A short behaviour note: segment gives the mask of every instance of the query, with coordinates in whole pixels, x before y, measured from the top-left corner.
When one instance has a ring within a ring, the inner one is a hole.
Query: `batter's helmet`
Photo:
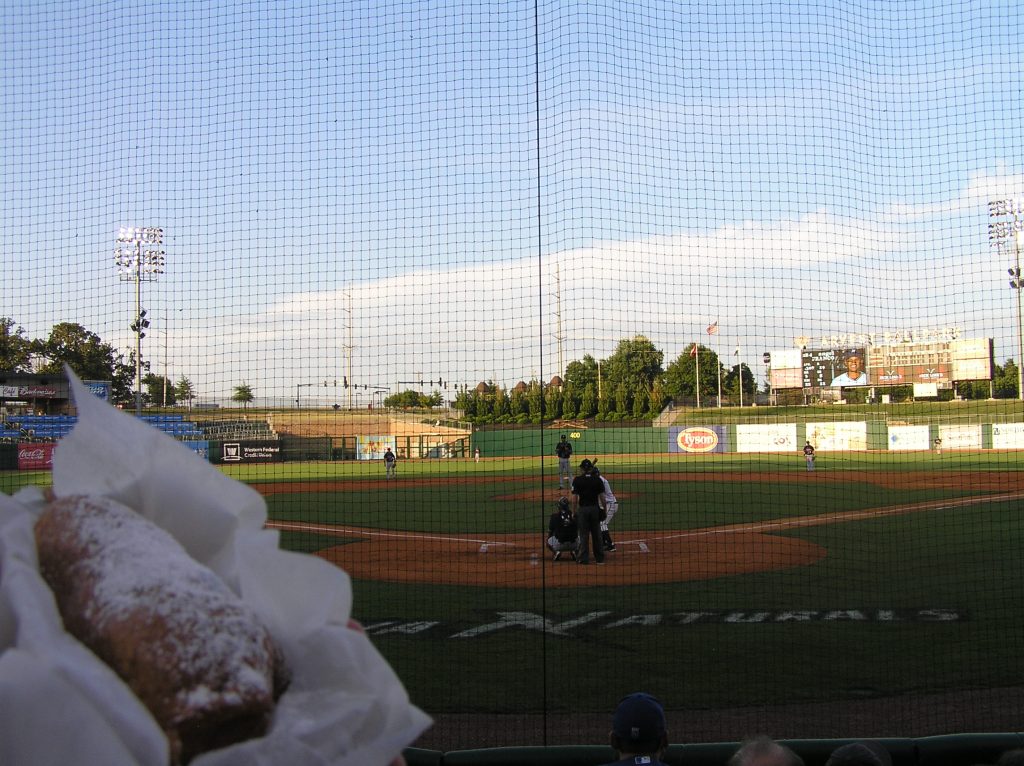
[[[570,501],[564,496],[558,500],[557,504],[560,509],[568,509],[570,505]]]

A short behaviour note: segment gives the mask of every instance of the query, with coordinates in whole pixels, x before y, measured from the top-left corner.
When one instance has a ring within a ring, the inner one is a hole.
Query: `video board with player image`
[[[863,386],[869,384],[865,350],[862,346],[853,348],[829,349],[807,349],[802,353],[803,387],[840,387]]]
[[[798,388],[844,388],[860,386],[889,386],[919,384],[951,385],[955,381],[990,380],[994,366],[992,340],[988,338],[961,339],[956,338],[916,342],[910,341],[861,346],[790,349],[771,352],[770,382],[775,389]]]

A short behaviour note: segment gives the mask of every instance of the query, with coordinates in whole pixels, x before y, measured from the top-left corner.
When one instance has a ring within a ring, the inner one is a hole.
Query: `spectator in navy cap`
[[[643,693],[635,693],[627,696],[620,701],[613,717],[610,744],[618,753],[619,761],[606,766],[665,766],[659,759],[668,745],[666,723],[663,707],[659,701],[651,695]]]

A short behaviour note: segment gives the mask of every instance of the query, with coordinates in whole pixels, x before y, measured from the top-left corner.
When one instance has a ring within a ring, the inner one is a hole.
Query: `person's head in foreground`
[[[997,766],[1024,766],[1024,749],[1013,749],[1004,752],[996,762]]]
[[[789,748],[776,742],[770,738],[762,735],[745,740],[740,747],[728,761],[728,766],[804,766],[802,758]]]
[[[623,698],[619,703],[613,716],[610,744],[619,754],[620,758],[642,755],[649,755],[657,758],[668,746],[667,731],[663,707],[657,699],[647,693],[633,693]]]
[[[892,766],[891,755],[885,747],[877,742],[869,740],[855,742],[842,746],[833,751],[825,766]]]

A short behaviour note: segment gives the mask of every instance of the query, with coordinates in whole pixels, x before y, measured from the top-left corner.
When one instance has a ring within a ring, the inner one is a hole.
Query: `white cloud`
[[[607,241],[550,255],[407,272],[339,289],[302,291],[280,297],[264,313],[244,315],[172,338],[173,368],[189,368],[203,396],[227,398],[236,384],[246,380],[259,396],[293,400],[298,386],[348,376],[350,344],[353,381],[406,389],[405,381],[436,379],[471,385],[490,378],[504,385],[557,374],[560,355],[567,363],[588,353],[603,358],[614,350],[615,340],[645,334],[672,360],[695,340],[727,353],[739,344],[749,365],[758,370],[762,350],[790,347],[793,336],[879,331],[908,327],[959,325],[971,336],[997,336],[997,358],[1014,355],[1012,299],[987,244],[987,199],[1024,186],[1020,177],[978,175],[954,198],[929,203],[893,205],[865,218],[842,217],[824,208],[797,220],[728,225],[709,232],[672,234],[625,242]],[[703,330],[714,318],[720,320],[721,334],[710,339]],[[330,399],[335,390],[314,394]]]

